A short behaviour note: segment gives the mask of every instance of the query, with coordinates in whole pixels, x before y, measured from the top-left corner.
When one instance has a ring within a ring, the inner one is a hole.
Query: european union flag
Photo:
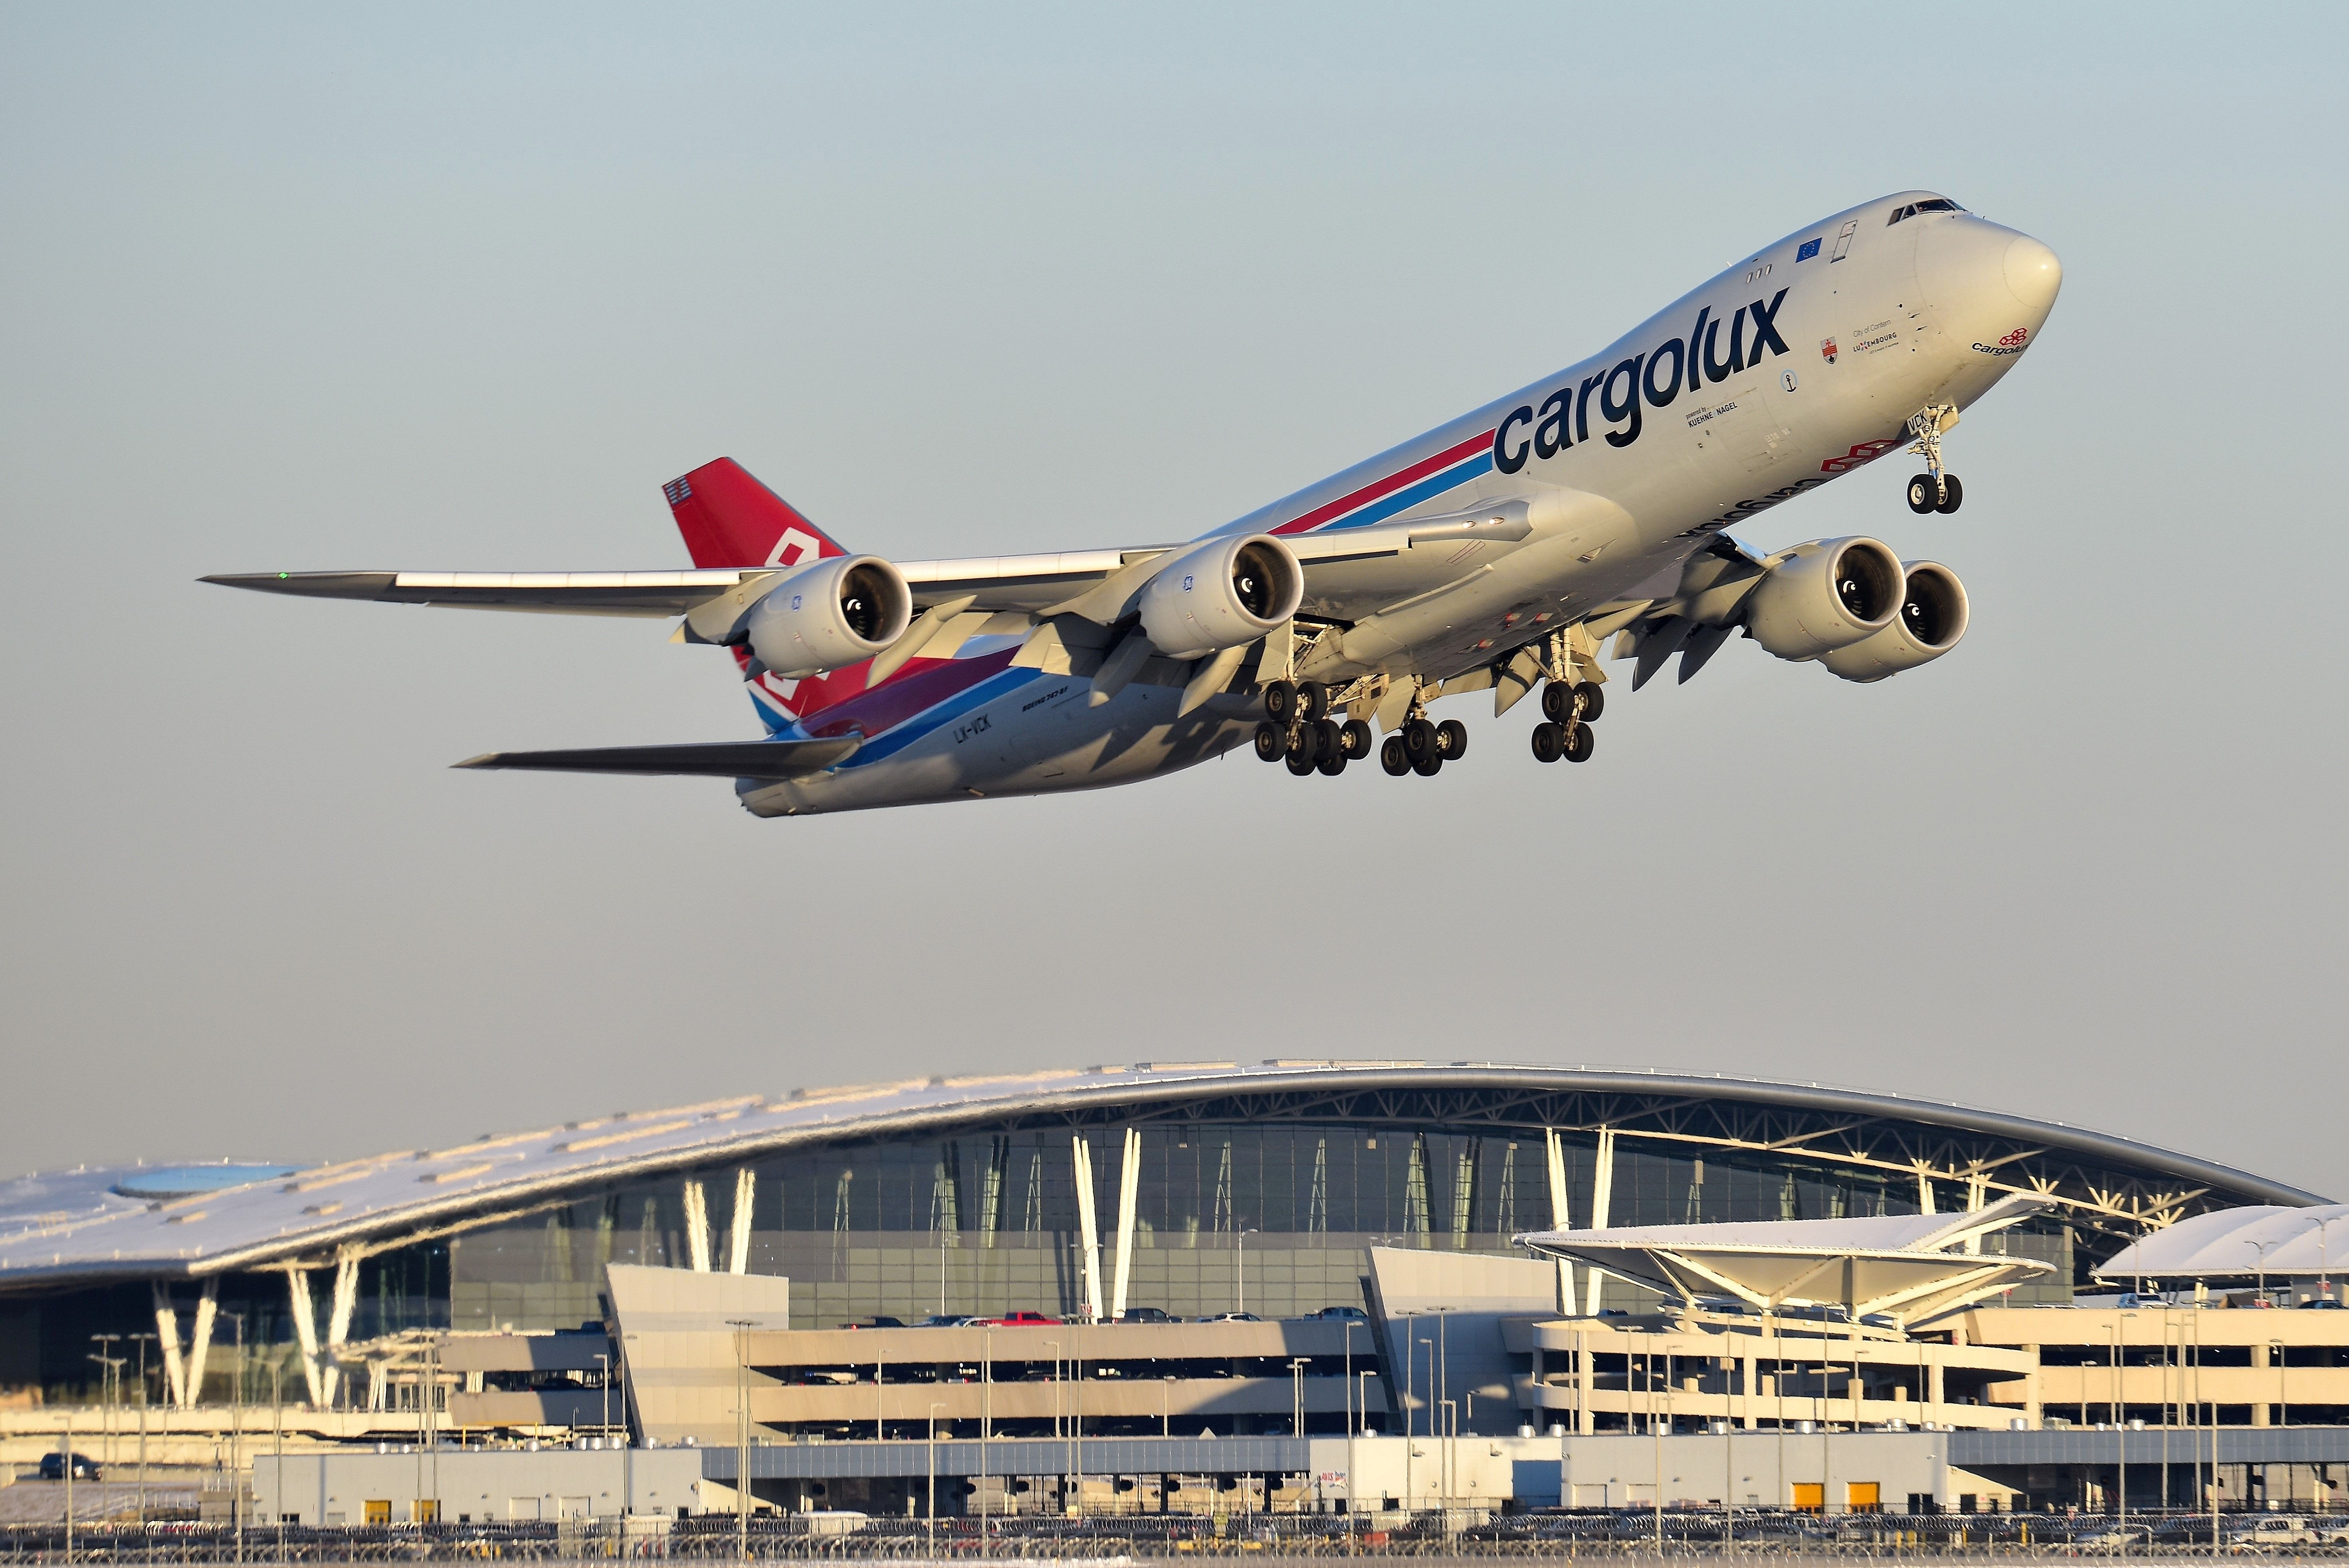
[[[1822,241],[1818,238],[1815,238],[1804,242],[1798,250],[1795,260],[1798,263],[1813,258],[1820,252]]]

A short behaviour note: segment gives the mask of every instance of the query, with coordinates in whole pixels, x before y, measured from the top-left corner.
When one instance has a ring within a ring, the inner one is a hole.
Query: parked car
[[[920,1321],[913,1326],[931,1327],[964,1326],[980,1324],[986,1320],[965,1315],[930,1315]]]
[[[1261,1322],[1266,1321],[1257,1315],[1237,1311],[1202,1317],[1199,1322]]]
[[[906,1326],[901,1320],[894,1316],[875,1315],[854,1322],[842,1325],[842,1328],[850,1330],[888,1328],[900,1328]]]
[[[1049,1326],[1058,1326],[1061,1320],[1035,1311],[1016,1311],[999,1316],[975,1320],[978,1325],[1008,1327]]]
[[[67,1480],[66,1454],[53,1452],[43,1456],[38,1471],[40,1479],[50,1480]],[[76,1453],[71,1456],[72,1479],[94,1480],[101,1478],[100,1467],[82,1454]]]
[[[1167,1323],[1174,1321],[1164,1309],[1153,1306],[1128,1306],[1123,1318],[1115,1320],[1125,1323]]]
[[[1310,1317],[1319,1320],[1337,1320],[1367,1321],[1367,1314],[1362,1308],[1348,1305],[1330,1305],[1315,1312]]]

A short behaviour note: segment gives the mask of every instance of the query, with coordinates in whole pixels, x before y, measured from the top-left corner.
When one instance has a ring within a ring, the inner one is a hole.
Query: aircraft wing
[[[547,613],[672,618],[761,576],[780,581],[788,573],[767,567],[640,572],[478,573],[370,571],[214,574],[200,580],[209,583],[298,596]],[[1154,545],[1133,548],[899,562],[918,610],[958,599],[976,611],[1039,613],[1063,605],[1112,577],[1182,546]],[[1524,528],[1499,519],[1465,518],[1361,528],[1283,537],[1309,573],[1316,565],[1394,556],[1413,546],[1456,537],[1523,537]]]
[[[647,775],[675,775],[781,779],[820,771],[847,758],[864,744],[860,736],[837,738],[753,741],[488,753],[452,765],[461,769],[505,769]]]

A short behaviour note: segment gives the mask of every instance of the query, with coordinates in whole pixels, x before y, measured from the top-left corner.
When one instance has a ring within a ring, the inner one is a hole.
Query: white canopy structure
[[[2184,1219],[2125,1248],[2094,1272],[2107,1280],[2251,1278],[2262,1274],[2278,1277],[2329,1275],[2349,1257],[2349,1203],[2302,1207],[2256,1205],[2213,1211]],[[2342,1233],[2336,1240],[2329,1233],[2336,1226]]]
[[[1516,1236],[1516,1243],[1552,1257],[1574,1260],[1695,1303],[1699,1296],[1732,1296],[1759,1310],[1839,1305],[1855,1319],[1883,1315],[1905,1329],[1985,1296],[2054,1272],[2053,1264],[1978,1251],[1980,1239],[2054,1206],[2033,1196],[2016,1195],[1978,1211],[1960,1213],[1545,1232]]]

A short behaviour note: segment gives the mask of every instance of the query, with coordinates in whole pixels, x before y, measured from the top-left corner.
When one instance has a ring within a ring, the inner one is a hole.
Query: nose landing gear
[[[1956,477],[1946,472],[1942,463],[1940,436],[1959,423],[1959,413],[1953,405],[1936,405],[1911,416],[1907,426],[1916,443],[1907,449],[1925,458],[1928,472],[1912,477],[1907,490],[1909,507],[1916,513],[1955,513],[1962,503],[1962,487]]]

